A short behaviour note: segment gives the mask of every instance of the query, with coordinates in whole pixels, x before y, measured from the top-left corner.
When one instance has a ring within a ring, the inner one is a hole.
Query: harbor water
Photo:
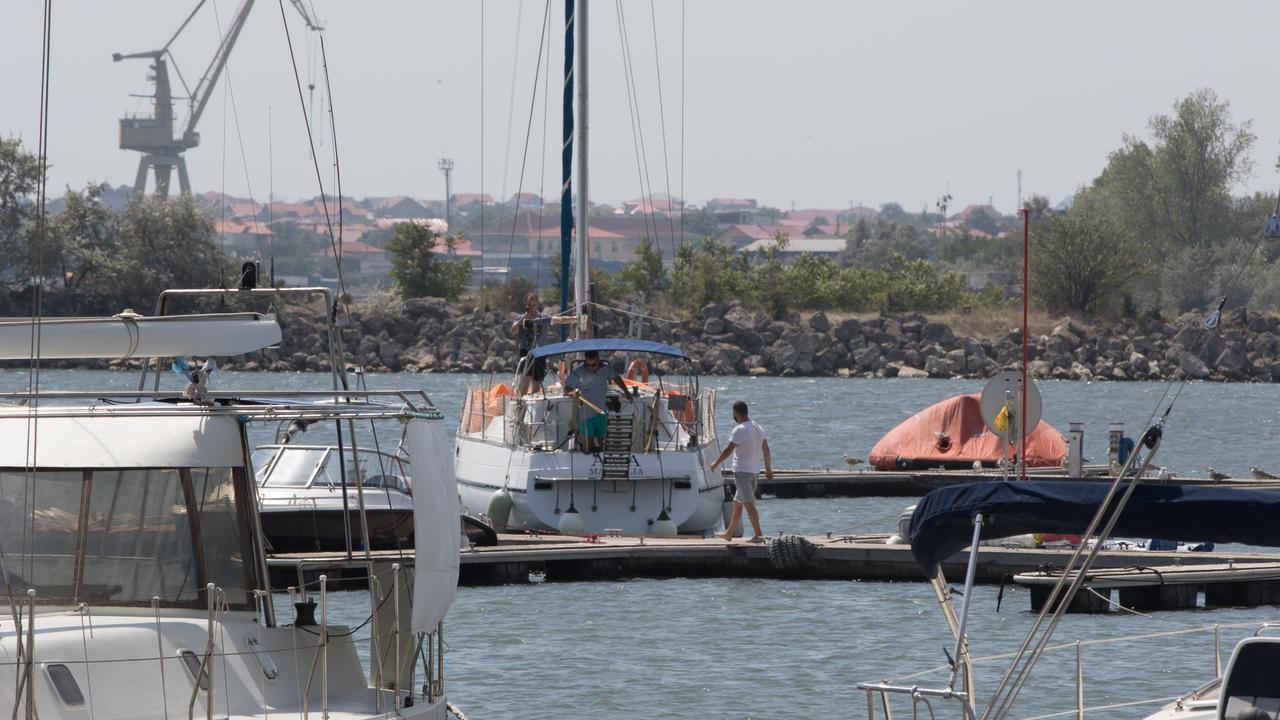
[[[542,584],[460,589],[445,624],[447,692],[470,718],[865,718],[867,697],[854,687],[861,681],[897,680],[916,672],[945,665],[949,636],[928,584],[920,583],[785,581],[749,579],[641,579],[617,582]],[[1280,471],[1280,387],[1270,385],[1041,382],[1046,421],[1065,433],[1070,421],[1086,422],[1085,458],[1104,457],[1108,421],[1123,421],[1132,435],[1177,396],[1157,463],[1175,474],[1204,475],[1208,466],[1236,477],[1248,477],[1250,465]],[[910,414],[951,395],[981,390],[981,381],[706,378],[703,383],[719,390],[719,428],[727,435],[732,400],[745,399],[767,432],[777,467],[842,466],[841,454],[864,458],[878,437]],[[1236,639],[1253,631],[1252,625],[1280,616],[1276,607],[1066,617],[1054,642],[1082,641],[1086,707],[1178,695],[1214,676],[1214,624],[1221,625],[1223,660]],[[908,498],[765,500],[760,505],[765,533],[890,532]],[[975,594],[971,625],[972,653],[981,657],[1015,650],[1033,619],[1025,593],[1006,587],[997,613],[997,587],[980,587]],[[1070,646],[1047,653],[1020,698],[1014,716],[1028,718],[1073,709],[1076,650]],[[455,425],[467,382],[476,376],[391,374],[367,377],[371,389],[423,388]],[[325,389],[326,375],[228,372],[214,375],[215,389]],[[46,370],[41,375],[42,389],[132,389],[138,381],[136,373]],[[357,625],[368,612],[367,594],[342,592],[331,606],[339,619]],[[976,666],[979,697],[991,692],[1005,665],[995,659]],[[26,370],[0,370],[0,391],[26,389]],[[1089,718],[1143,717],[1155,704],[1089,713]],[[905,681],[909,684],[946,684],[945,671]],[[958,708],[933,700],[937,717],[959,717]],[[906,718],[911,703],[901,701],[894,714]],[[1118,637],[1157,636],[1142,640],[1110,642]],[[1208,629],[1194,634],[1170,634],[1188,628]]]

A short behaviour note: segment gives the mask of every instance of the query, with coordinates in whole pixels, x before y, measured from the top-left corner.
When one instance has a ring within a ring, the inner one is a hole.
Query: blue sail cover
[[[533,357],[540,358],[594,350],[598,352],[618,352],[655,354],[687,359],[687,355],[681,349],[657,342],[626,338],[595,338],[567,341],[538,347],[533,350]]]
[[[981,512],[984,518],[980,538],[995,539],[1030,533],[1083,534],[1109,489],[1110,482],[1058,481],[1007,482],[994,481],[951,486],[932,491],[918,504],[911,520],[910,543],[913,556],[929,578],[936,573],[937,565],[969,545],[972,535],[972,517]],[[1111,533],[1116,536],[1241,543],[1280,548],[1280,491],[1198,486],[1139,485]]]

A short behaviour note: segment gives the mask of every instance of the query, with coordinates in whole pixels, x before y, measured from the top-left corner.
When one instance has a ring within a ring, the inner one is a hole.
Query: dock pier
[[[614,580],[628,578],[768,578],[784,580],[856,580],[918,582],[926,580],[906,545],[885,545],[886,535],[828,535],[774,538],[763,544],[727,543],[715,538],[604,537],[592,538],[503,534],[497,546],[468,548],[461,551],[459,586]],[[1272,584],[1249,589],[1215,590],[1214,600],[1238,605],[1251,598],[1261,604],[1280,599],[1280,564],[1275,555],[1213,552],[1180,553],[1127,550],[1101,551],[1093,573],[1115,572],[1118,579],[1136,567],[1159,567],[1167,578],[1202,567],[1206,573],[1238,573],[1264,565],[1270,568]],[[396,562],[409,566],[413,562],[411,552],[381,551],[346,559],[345,553],[279,554],[268,557],[268,567],[277,588],[314,581],[321,573],[348,579],[362,578],[372,563],[376,568]],[[1071,554],[1071,549],[982,546],[975,581],[992,585],[1012,577],[1032,577],[1038,568],[1064,566]],[[1185,584],[1169,582],[1153,585],[1149,578],[1146,584],[1130,580],[1122,603],[1144,592],[1159,597],[1180,591],[1158,587]],[[966,555],[959,554],[942,564],[949,577],[962,578]],[[1097,581],[1091,586],[1101,594],[1107,583]],[[1153,600],[1154,604],[1174,605],[1171,601]]]
[[[1199,598],[1203,592],[1204,607],[1247,607],[1280,604],[1280,564],[1274,556],[1254,555],[1255,560],[1244,562],[1238,557],[1223,562],[1187,563],[1188,556],[1202,553],[1181,553],[1177,554],[1161,553],[1161,564],[1151,563],[1129,567],[1093,568],[1086,575],[1080,591],[1067,608],[1067,612],[1096,613],[1112,611],[1117,606],[1141,612],[1174,609],[1192,609],[1200,607]],[[1051,589],[1062,575],[1059,570],[1022,572],[1013,577],[1013,583],[1030,589],[1031,611],[1039,612],[1047,602]],[[1067,578],[1069,583],[1079,575],[1071,572]],[[1113,592],[1119,597],[1112,603]]]

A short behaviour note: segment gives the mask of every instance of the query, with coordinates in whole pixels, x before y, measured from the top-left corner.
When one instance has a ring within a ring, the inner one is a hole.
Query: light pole
[[[444,175],[446,186],[446,225],[451,233],[453,230],[451,220],[451,174],[454,167],[454,160],[444,155],[438,162],[438,167]]]

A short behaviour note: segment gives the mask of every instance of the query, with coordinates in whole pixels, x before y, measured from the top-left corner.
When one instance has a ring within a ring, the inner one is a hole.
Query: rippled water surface
[[[550,584],[460,589],[446,622],[448,696],[472,718],[811,718],[866,717],[866,699],[854,688],[858,681],[893,679],[944,664],[948,633],[927,584],[822,581],[641,579],[618,582]],[[981,381],[708,378],[705,383],[720,390],[720,428],[728,427],[730,402],[744,398],[767,431],[778,467],[839,466],[842,452],[862,458],[881,435],[914,411],[957,393],[980,391]],[[1213,625],[1254,624],[1280,615],[1276,608],[1068,616],[1058,630],[1056,641],[1083,640],[1086,705],[1103,705],[1183,693],[1213,676]],[[1280,471],[1280,388],[1269,385],[1190,384],[1178,396],[1157,463],[1177,473],[1202,474],[1208,466],[1245,477],[1251,465]],[[1122,420],[1133,435],[1152,414],[1168,386],[1158,383],[1093,384],[1050,382],[1041,384],[1046,420],[1064,432],[1069,421],[1085,421],[1087,457],[1104,455],[1107,421]],[[760,506],[766,532],[889,531],[908,498],[765,500]],[[973,653],[982,656],[1014,650],[1033,620],[1025,594],[1008,588],[996,613],[996,587],[978,588],[972,622]],[[1014,716],[1029,717],[1073,708],[1075,649],[1049,652],[1019,703]],[[468,375],[370,375],[373,388],[425,388],[453,425]],[[304,374],[224,373],[214,378],[218,388],[324,387],[326,377]],[[126,373],[45,371],[41,384],[47,388],[132,387],[138,378]],[[353,592],[334,603],[338,613],[358,623],[367,612],[367,595]],[[979,693],[990,692],[1004,666],[996,661],[979,664]],[[0,370],[0,391],[26,387],[26,372]],[[1089,717],[1143,717],[1154,705],[1102,712]],[[1223,649],[1252,628],[1223,627]],[[1139,642],[1103,643],[1118,636],[1163,635]],[[938,717],[959,717],[958,711],[933,701]],[[1210,632],[1168,636],[1171,631],[1198,627]],[[945,673],[907,682],[945,682]],[[897,706],[895,717],[909,717],[910,703]]]

